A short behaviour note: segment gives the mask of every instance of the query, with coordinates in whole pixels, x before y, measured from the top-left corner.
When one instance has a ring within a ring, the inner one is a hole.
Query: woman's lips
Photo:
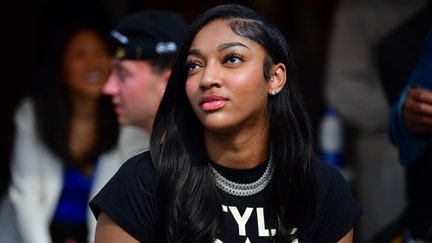
[[[228,101],[227,98],[217,95],[207,95],[203,97],[200,102],[201,108],[204,111],[214,111],[219,109],[226,105]]]

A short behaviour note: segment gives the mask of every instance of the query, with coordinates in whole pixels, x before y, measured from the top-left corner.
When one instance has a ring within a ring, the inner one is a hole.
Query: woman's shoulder
[[[312,163],[312,167],[314,175],[315,175],[316,181],[319,184],[330,184],[334,183],[343,184],[347,184],[347,180],[339,169],[329,164],[322,160],[318,159]]]
[[[150,154],[151,152],[147,151],[136,155],[127,160],[110,180],[93,198],[90,202],[89,205],[96,219],[102,210],[106,214],[124,230],[141,242],[155,242],[154,237],[155,235],[158,216],[157,215],[157,200],[155,194],[155,175]]]
[[[18,128],[25,129],[23,128],[33,129],[33,128],[35,121],[35,116],[34,105],[32,99],[29,97],[24,97],[17,105],[14,112],[14,118],[15,126]]]
[[[325,204],[330,203],[334,200],[346,200],[351,201],[356,204],[355,200],[351,191],[351,186],[349,182],[340,169],[333,166],[322,160],[317,160],[312,163],[312,169],[314,174],[315,182],[318,194],[318,203],[322,203]]]
[[[313,172],[314,172],[317,191],[317,204],[314,221],[306,231],[310,231],[310,235],[313,235],[314,242],[335,242],[342,237],[356,224],[363,213],[362,209],[351,192],[350,187],[341,171],[337,168],[329,164],[322,160],[317,160],[312,163]]]
[[[155,169],[151,158],[150,151],[145,151],[133,156],[127,160],[126,161],[120,168],[119,173],[125,173],[129,174],[131,173],[139,175],[137,176],[142,176],[145,178],[149,178],[153,179],[155,174]]]
[[[133,195],[139,194],[142,190],[152,193],[154,191],[155,179],[155,172],[151,160],[149,150],[132,157],[122,164],[120,168],[117,171],[102,188],[93,200],[95,202],[105,205],[104,201],[121,196],[122,200],[127,198],[133,198]],[[128,201],[132,203],[132,199]]]
[[[29,97],[23,97],[17,104],[15,110],[15,116],[33,116],[34,111],[34,107],[32,99]]]

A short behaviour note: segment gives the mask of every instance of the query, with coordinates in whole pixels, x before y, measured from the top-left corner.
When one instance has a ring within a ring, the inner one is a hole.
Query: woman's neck
[[[233,139],[223,136],[211,134],[205,134],[205,145],[209,158],[216,163],[225,167],[237,169],[244,169],[256,167],[263,162],[267,158],[269,149],[269,137],[268,133],[258,133],[254,134],[246,134],[243,138],[237,137]]]
[[[89,165],[93,163],[84,162],[83,160],[86,160],[88,156],[93,150],[96,144],[97,130],[97,102],[95,99],[71,98],[72,111],[72,115],[70,123],[69,148],[73,157],[75,158],[77,162]],[[85,169],[81,168],[83,171],[90,169],[90,168]]]
[[[97,111],[98,107],[98,100],[93,98],[92,99],[80,97],[75,97],[77,96],[72,95],[70,100],[72,108],[72,117],[82,120],[93,120],[96,116]]]

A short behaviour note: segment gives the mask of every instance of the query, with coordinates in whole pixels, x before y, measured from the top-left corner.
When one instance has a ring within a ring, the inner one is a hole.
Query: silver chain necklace
[[[255,194],[261,191],[268,185],[271,180],[273,176],[274,170],[272,151],[270,149],[269,161],[265,170],[261,177],[255,181],[250,183],[240,183],[234,182],[226,178],[221,174],[210,164],[211,172],[217,187],[223,191],[229,194],[236,196],[250,196]]]

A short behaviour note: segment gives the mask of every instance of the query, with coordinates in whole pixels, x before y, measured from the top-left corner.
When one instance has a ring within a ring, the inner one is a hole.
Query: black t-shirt
[[[157,225],[157,206],[154,188],[155,173],[148,152],[144,152],[126,161],[116,174],[92,200],[89,204],[96,218],[102,210],[122,228],[132,236],[141,242],[155,242]],[[363,212],[353,197],[344,178],[337,169],[321,161],[315,161],[312,166],[315,174],[318,188],[318,198],[316,214],[312,223],[300,231],[299,242],[336,242],[348,232],[356,223]],[[269,217],[272,212],[265,206],[267,190],[263,190],[255,195],[238,197],[227,194],[220,208],[226,216],[223,233],[216,242],[254,242],[270,242],[268,233],[275,234],[275,225],[270,225],[265,219]]]

